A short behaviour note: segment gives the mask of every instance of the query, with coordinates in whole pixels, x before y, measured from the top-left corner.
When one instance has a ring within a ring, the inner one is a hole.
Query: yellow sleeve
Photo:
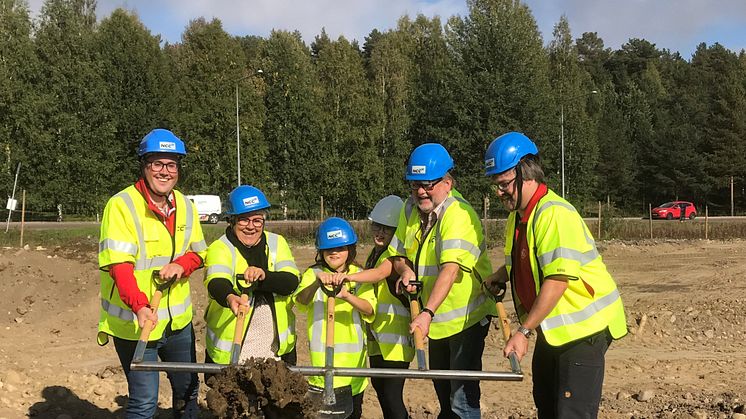
[[[373,312],[370,316],[362,314],[362,319],[368,323],[372,323],[376,317],[376,313],[377,299],[374,286],[376,284],[368,283],[360,284],[356,291],[356,296],[361,299],[370,303],[373,308]]]
[[[137,233],[134,229],[135,224],[130,213],[123,200],[117,196],[110,198],[104,210],[101,226],[98,258],[99,266],[102,270],[108,271],[109,266],[120,263],[135,263],[138,252],[139,246]]]
[[[221,239],[218,239],[209,246],[205,252],[206,255],[204,260],[205,270],[204,284],[206,289],[213,278],[223,278],[227,279],[233,284],[235,275],[231,253]]]

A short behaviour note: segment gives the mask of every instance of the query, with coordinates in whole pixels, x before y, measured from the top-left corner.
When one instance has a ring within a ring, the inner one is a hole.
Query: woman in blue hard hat
[[[98,343],[105,346],[111,336],[128,382],[129,398],[126,410],[126,418],[152,418],[156,413],[158,398],[159,374],[155,371],[132,371],[130,367],[142,328],[149,322],[154,325],[142,359],[149,361],[196,362],[195,339],[193,328],[189,276],[202,265],[206,247],[196,209],[190,200],[174,189],[181,171],[180,162],[187,152],[184,143],[169,130],[155,129],[143,138],[138,148],[141,176],[137,182],[112,197],[107,203],[102,220],[98,258],[100,270],[101,300]],[[176,372],[168,374],[172,389],[174,418],[196,418],[198,414],[197,398],[199,381],[196,374]],[[163,296],[157,308],[149,306],[158,288]]]
[[[299,282],[299,273],[286,240],[280,235],[266,231],[264,228],[270,204],[263,193],[253,186],[243,185],[234,189],[229,195],[229,225],[222,236],[209,246],[205,262],[206,273],[204,283],[209,293],[209,301],[205,316],[206,322],[206,363],[229,364],[239,307],[244,306],[247,311],[242,333],[243,339],[239,361],[243,361],[251,357],[281,359],[292,365],[296,363],[295,339],[295,317],[292,310],[293,303],[291,297]],[[243,293],[248,297],[244,302],[240,297]]]
[[[355,261],[357,236],[351,225],[343,219],[331,216],[319,225],[316,235],[316,263],[305,271],[295,296],[298,307],[306,312],[310,353],[312,366],[321,367],[325,366],[326,309],[328,296],[321,288],[323,276],[323,285],[338,290],[336,294],[334,338],[334,367],[365,368],[367,353],[365,341],[364,323],[371,323],[375,316],[376,297],[372,284],[359,284],[352,282],[334,283],[331,277],[321,274],[326,273],[354,273],[360,271],[360,267]],[[361,418],[363,394],[369,380],[364,377],[334,377],[334,389],[349,386],[353,397],[353,412],[349,418]],[[308,378],[311,385],[320,388],[324,388],[324,376],[313,376]]]

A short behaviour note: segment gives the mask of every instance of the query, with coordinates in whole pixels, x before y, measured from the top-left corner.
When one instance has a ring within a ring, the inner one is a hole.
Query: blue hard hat
[[[484,159],[485,165],[485,176],[491,176],[502,173],[517,166],[521,159],[528,155],[538,155],[538,149],[534,142],[522,133],[514,132],[509,132],[500,136],[493,140],[487,149]]]
[[[237,215],[250,212],[269,208],[271,206],[263,193],[258,188],[247,185],[242,185],[235,188],[229,195],[229,208],[226,214],[233,215]]]
[[[357,241],[357,236],[352,226],[344,219],[336,217],[330,217],[325,220],[319,225],[316,236],[316,246],[318,250],[325,250],[355,244]]]
[[[429,181],[443,178],[448,171],[453,168],[453,160],[446,149],[442,145],[435,143],[425,143],[414,149],[409,158],[405,179],[408,181]]]
[[[147,154],[154,153],[169,153],[184,156],[187,154],[185,145],[183,141],[177,137],[169,130],[158,128],[160,129],[155,129],[148,133],[141,141],[138,148],[137,154],[140,158]]]

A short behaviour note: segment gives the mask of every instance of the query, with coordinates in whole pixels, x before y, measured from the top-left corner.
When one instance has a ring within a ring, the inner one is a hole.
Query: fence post
[[[601,225],[602,221],[602,205],[601,201],[598,201],[598,232],[597,239],[601,240],[601,235],[602,229]]]
[[[25,197],[26,193],[25,189],[23,189],[22,194],[22,202],[21,219],[20,240],[20,248],[23,248],[24,231],[25,219]]]
[[[649,209],[648,213],[649,217],[649,223],[650,239],[653,239],[653,234],[652,211],[652,206],[649,202]]]
[[[708,230],[709,224],[708,207],[706,204],[705,211],[705,239],[707,240],[709,239],[709,235]]]
[[[482,222],[484,234],[484,238],[483,238],[485,242],[486,243],[488,235],[488,228],[487,224],[489,205],[489,196],[485,194],[483,201],[483,218]]]
[[[320,220],[324,220],[324,198],[322,194],[320,197]]]

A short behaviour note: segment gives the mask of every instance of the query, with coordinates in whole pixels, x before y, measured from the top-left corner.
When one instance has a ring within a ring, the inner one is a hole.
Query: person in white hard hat
[[[392,368],[407,369],[414,356],[414,343],[408,329],[411,319],[408,302],[395,288],[399,276],[392,268],[388,247],[396,229],[404,203],[402,199],[394,195],[389,195],[380,200],[374,207],[369,216],[374,247],[366,260],[364,271],[352,274],[324,274],[337,277],[337,283],[344,279],[356,282],[374,282],[377,299],[374,321],[370,324],[368,332],[368,349],[370,368]],[[371,378],[371,382],[375,390],[385,419],[404,419],[409,417],[403,398],[404,378]]]

